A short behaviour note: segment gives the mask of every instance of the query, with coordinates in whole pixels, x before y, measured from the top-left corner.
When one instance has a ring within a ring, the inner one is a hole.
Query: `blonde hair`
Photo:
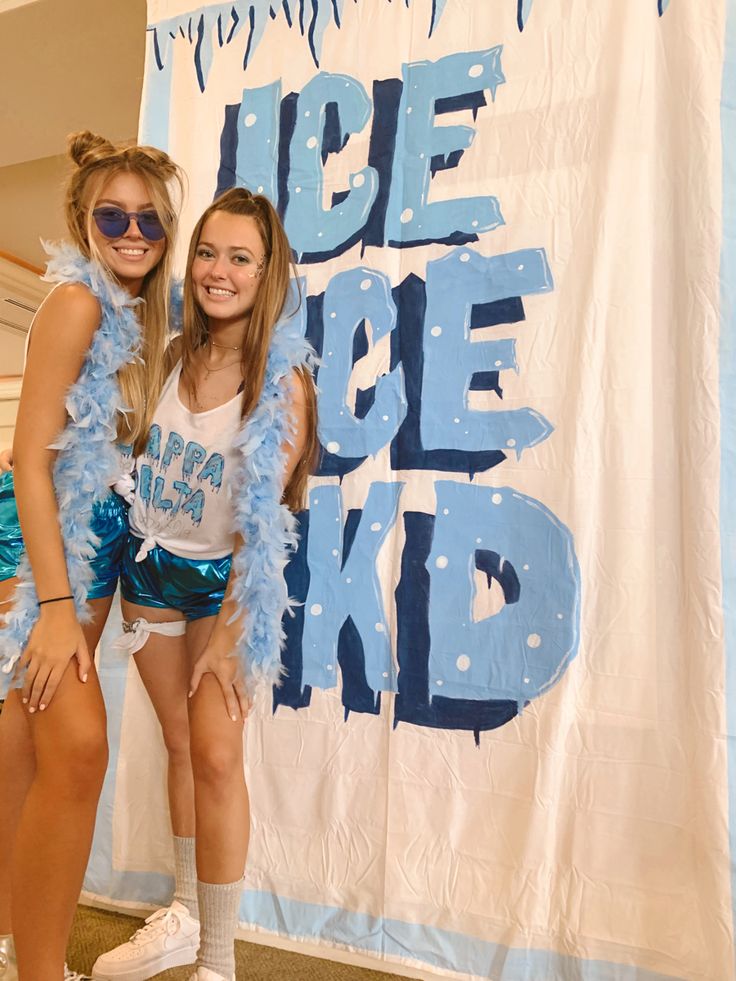
[[[262,392],[270,343],[274,329],[286,306],[293,266],[291,249],[278,213],[267,198],[239,187],[226,191],[205,210],[194,228],[189,247],[184,284],[182,348],[182,373],[189,390],[196,396],[194,365],[199,351],[206,345],[209,334],[207,317],[195,298],[192,284],[191,271],[203,228],[210,215],[219,211],[255,219],[265,250],[265,264],[248,327],[243,340],[241,360],[244,381],[242,407],[242,418],[249,416],[256,407]],[[304,450],[283,493],[282,501],[294,512],[305,507],[307,480],[317,453],[317,408],[314,382],[310,371],[302,365],[296,373],[304,392],[307,410]]]
[[[134,455],[143,451],[152,417],[165,377],[164,355],[169,335],[169,296],[173,259],[173,249],[177,228],[177,209],[172,198],[172,192],[184,193],[182,172],[165,152],[153,147],[130,144],[114,144],[88,130],[68,136],[68,154],[75,165],[68,182],[65,201],[66,220],[71,237],[82,253],[102,266],[111,278],[116,279],[95,244],[91,233],[94,209],[108,180],[119,173],[130,173],[140,177],[145,184],[165,232],[165,250],[160,261],[145,277],[140,295],[144,302],[139,309],[142,328],[141,358],[123,367],[118,374],[123,401],[132,410],[118,420],[118,438],[133,445]]]

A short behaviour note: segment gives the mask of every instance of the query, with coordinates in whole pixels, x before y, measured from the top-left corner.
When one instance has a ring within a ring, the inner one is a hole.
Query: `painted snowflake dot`
[[[322,614],[322,605],[315,603],[310,608],[310,613],[314,616],[318,616]]]
[[[468,670],[471,664],[470,656],[465,655],[459,655],[456,661],[456,665],[459,671],[464,672]]]
[[[435,564],[438,569],[445,569],[448,565],[448,560],[447,556],[441,555],[436,558]]]
[[[535,633],[531,633],[527,638],[527,646],[533,649],[539,648],[541,645],[541,637]]]

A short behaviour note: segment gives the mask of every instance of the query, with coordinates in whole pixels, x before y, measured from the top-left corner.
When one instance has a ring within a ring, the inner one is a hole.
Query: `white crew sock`
[[[185,905],[193,918],[199,919],[199,911],[197,893],[197,883],[195,845],[195,837],[181,837],[173,835],[175,862],[175,890],[173,899]]]
[[[234,976],[235,968],[234,938],[238,923],[240,902],[243,889],[243,879],[225,884],[213,884],[197,882],[201,927],[197,966],[205,967],[219,974],[228,981]]]

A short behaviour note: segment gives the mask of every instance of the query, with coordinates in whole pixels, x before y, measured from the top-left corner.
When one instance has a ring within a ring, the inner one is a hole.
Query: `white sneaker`
[[[209,969],[200,966],[188,981],[228,981],[225,978]],[[236,981],[235,975],[233,975],[231,981]]]
[[[64,981],[91,981],[90,977],[81,973],[75,972],[69,969],[69,968],[65,963],[64,968]]]
[[[0,981],[18,981],[17,967],[13,943],[11,936],[3,936],[0,940]]]
[[[199,944],[199,921],[193,918],[185,906],[175,901],[170,907],[159,910],[147,919],[145,925],[137,931],[129,941],[100,956],[93,966],[92,974],[94,981],[144,981],[169,968],[195,963]]]

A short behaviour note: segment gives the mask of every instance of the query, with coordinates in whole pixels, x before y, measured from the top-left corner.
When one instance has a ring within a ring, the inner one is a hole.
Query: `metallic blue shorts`
[[[95,505],[91,525],[92,531],[100,538],[100,544],[91,563],[95,579],[88,593],[89,600],[113,595],[116,589],[128,532],[127,506],[121,497],[112,492],[103,501]],[[0,582],[14,577],[24,548],[14,494],[13,471],[0,474]]]
[[[188,621],[217,615],[222,604],[232,561],[231,555],[216,559],[193,560],[177,556],[158,545],[153,546],[141,562],[135,561],[143,540],[130,533],[124,553],[121,574],[121,593],[128,602],[155,608],[174,609],[182,612]]]

